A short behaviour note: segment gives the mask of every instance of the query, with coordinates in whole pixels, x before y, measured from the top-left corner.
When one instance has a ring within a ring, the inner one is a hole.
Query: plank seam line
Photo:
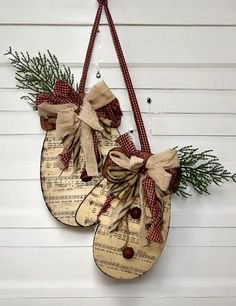
[[[184,92],[184,91],[188,92],[190,91],[197,92],[201,91],[202,92],[236,92],[236,88],[225,88],[227,89],[221,88],[216,88],[218,89],[212,88],[187,88],[183,87],[177,88],[171,87],[173,88],[167,87],[154,87],[150,88],[146,87],[135,87],[133,88],[137,91],[170,91],[177,92],[179,91]],[[12,90],[17,91],[19,90],[15,87],[0,87],[1,92],[2,91],[7,90]],[[120,90],[124,91],[127,89],[124,87],[110,87],[111,90]]]
[[[156,134],[152,134],[152,136],[167,137],[209,137],[216,138],[214,137],[225,138],[235,138],[236,136],[236,135],[232,134],[223,135],[219,135],[203,134],[205,135],[199,134],[162,134],[154,133]],[[13,134],[9,133],[9,134],[4,133],[0,133],[0,137],[3,136],[32,136],[45,135],[45,134],[38,132],[39,133],[21,134]],[[5,180],[4,178],[3,180]]]
[[[5,227],[1,226],[0,229],[1,230],[55,230],[59,229],[68,230],[68,227],[64,226],[57,226],[39,227]],[[236,226],[170,226],[170,228],[175,229],[217,229],[221,230],[222,229],[236,229]],[[78,231],[83,233],[83,229],[75,226],[74,231]],[[84,232],[85,232],[88,231],[86,234],[88,234],[89,229],[85,229]],[[93,231],[94,227],[92,228],[90,228],[90,232],[91,231]],[[177,212],[175,211],[171,213],[174,214]],[[73,230],[73,229],[70,228],[69,230]],[[89,234],[93,234],[91,233],[89,233]],[[0,215],[1,217],[1,213]]]
[[[213,28],[217,27],[228,28],[232,27],[232,28],[236,27],[236,24],[232,23],[231,24],[219,23],[206,24],[202,23],[201,24],[195,23],[190,23],[186,24],[180,23],[115,23],[115,26],[120,27],[174,27],[194,27],[198,28],[200,27]],[[92,27],[93,23],[56,23],[24,22],[0,22],[0,26],[4,27],[7,26],[26,27],[30,26],[37,27]],[[100,26],[108,28],[108,24],[106,23],[101,23]]]
[[[0,133],[0,138],[3,137],[19,137],[17,136],[31,137],[38,136],[43,137],[46,135],[42,133],[32,134],[26,134],[22,133],[20,134],[10,133],[8,134],[4,133]],[[233,138],[234,140],[235,136],[233,135],[192,135],[190,136],[197,137],[204,137],[217,138],[215,137],[224,138]],[[157,136],[163,137],[174,137],[172,138],[181,137],[189,137],[189,135],[179,135],[173,134],[175,135],[164,134],[166,135],[159,135]],[[157,135],[154,135],[152,136],[156,136]]]
[[[45,246],[6,246],[2,245],[4,246],[0,246],[0,249],[4,249],[2,248],[9,249],[74,249],[79,248],[77,249],[88,248],[92,248],[92,245],[76,246],[62,246],[64,245],[53,246],[49,245]],[[225,248],[236,249],[236,245],[215,245],[217,246],[211,245],[171,245],[173,246],[166,245],[165,248]]]
[[[214,69],[212,70],[221,69],[219,70],[227,69],[227,70],[236,68],[236,64],[235,62],[229,63],[223,63],[225,62],[220,63],[216,62],[204,63],[191,63],[187,62],[177,63],[170,63],[154,62],[150,63],[146,62],[128,62],[127,65],[128,65],[130,69],[134,69],[147,68],[154,70],[157,68],[164,68],[169,69],[173,68],[186,69]],[[102,62],[99,66],[100,68],[109,69],[119,69],[119,63],[117,62]],[[83,62],[61,62],[58,64],[68,66],[72,69],[82,69],[83,65]],[[12,67],[9,61],[5,61],[7,62],[1,62],[0,64],[0,68],[8,68],[12,69]],[[95,67],[96,63],[91,63],[91,67]]]
[[[166,115],[164,114],[173,115],[208,115],[212,116],[216,115],[220,115],[235,116],[236,114],[236,112],[232,111],[234,112],[190,112],[192,111],[186,112],[181,112],[163,111],[158,112],[152,111],[151,112],[145,111],[141,111],[142,114],[147,115]],[[36,113],[36,111],[32,110],[9,110],[5,109],[5,110],[0,109],[0,114],[3,113],[24,113],[28,114],[29,113]],[[125,114],[132,114],[132,111],[130,110],[126,110],[122,112]],[[155,103],[158,104],[158,102]]]
[[[28,297],[30,296],[22,297],[23,296],[15,297],[0,297],[0,300],[34,300],[38,300],[43,299],[41,300],[48,299],[83,299],[117,299],[121,300],[126,299],[147,299],[151,300],[172,299],[235,299],[236,297],[236,296],[232,295],[222,296],[175,296],[161,296],[157,297],[143,296],[127,296],[123,295],[121,296],[97,296],[68,296],[61,297],[55,296],[40,296]]]

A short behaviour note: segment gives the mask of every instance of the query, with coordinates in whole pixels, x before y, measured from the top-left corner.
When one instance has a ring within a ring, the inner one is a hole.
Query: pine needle
[[[188,187],[192,186],[194,190],[201,194],[209,194],[209,186],[213,184],[219,186],[227,181],[231,181],[236,182],[236,173],[233,174],[224,168],[224,166],[220,164],[219,160],[216,156],[212,154],[212,150],[208,150],[201,152],[197,149],[190,146],[186,146],[178,150],[178,154],[180,159],[181,175],[181,183],[177,194],[185,197],[192,196],[187,191]]]
[[[60,65],[55,55],[51,54],[51,53],[48,49],[46,54],[42,54],[38,52],[37,56],[31,58],[28,52],[23,53],[23,52],[18,53],[17,51],[14,52],[10,46],[9,49],[5,54],[10,59],[12,66],[16,68],[16,79],[18,83],[16,88],[27,90],[28,94],[21,97],[21,99],[25,100],[34,107],[37,94],[42,93],[46,93],[51,94],[56,81],[59,80],[66,80],[72,87],[74,82],[74,77],[69,67],[61,66]]]

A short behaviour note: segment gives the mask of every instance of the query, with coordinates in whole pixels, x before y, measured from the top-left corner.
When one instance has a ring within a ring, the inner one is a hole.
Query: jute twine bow
[[[92,131],[95,130],[101,132],[106,138],[110,138],[112,121],[103,117],[98,117],[96,110],[108,104],[116,98],[102,80],[92,88],[83,98],[83,104],[79,107],[78,105],[71,103],[57,104],[45,102],[39,104],[37,107],[39,115],[44,118],[49,118],[51,122],[55,122],[55,135],[63,141],[63,151],[58,157],[58,164],[61,170],[68,168],[70,159],[73,152],[74,169],[77,170],[78,164],[78,156],[81,147],[84,153],[85,167],[88,176],[94,176],[98,175],[98,168],[96,156],[94,148],[93,135]]]
[[[111,185],[109,191],[113,198],[118,198],[119,200],[118,204],[112,213],[111,220],[109,224],[109,229],[112,231],[116,230],[122,219],[126,214],[137,196],[140,196],[141,216],[139,233],[141,242],[144,247],[147,243],[147,239],[161,243],[163,242],[161,232],[160,215],[154,212],[158,211],[155,206],[159,204],[155,193],[155,186],[159,187],[161,191],[168,192],[168,191],[172,175],[165,170],[179,167],[179,161],[177,151],[173,149],[168,149],[160,153],[152,155],[145,159],[133,155],[129,158],[121,152],[117,151],[111,151],[108,157],[112,160],[113,164],[107,167],[106,178]],[[148,236],[146,238],[145,221],[145,203],[146,201],[151,210],[153,219],[154,219]]]

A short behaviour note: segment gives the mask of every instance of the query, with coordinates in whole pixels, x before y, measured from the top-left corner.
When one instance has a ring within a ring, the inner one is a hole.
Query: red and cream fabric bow
[[[46,129],[55,129],[56,136],[62,140],[63,146],[63,151],[58,157],[58,164],[60,169],[64,170],[68,168],[70,160],[73,154],[73,162],[75,170],[78,168],[79,154],[81,148],[84,154],[86,172],[89,177],[98,175],[98,167],[97,162],[99,158],[99,151],[97,145],[96,135],[94,131],[98,131],[102,133],[105,138],[110,138],[111,128],[119,125],[122,114],[118,101],[107,86],[103,80],[92,87],[90,91],[81,98],[66,81],[58,80],[55,85],[54,90],[52,95],[45,94],[41,94],[37,96],[36,104],[41,120],[42,127],[45,128],[45,119],[47,122]]]
[[[163,152],[154,155],[136,150],[129,136],[126,134],[119,137],[117,141],[121,145],[122,151],[118,148],[111,150],[103,172],[110,185],[109,194],[105,204],[106,208],[109,203],[115,198],[120,199],[115,209],[113,210],[109,227],[111,231],[115,230],[124,216],[125,216],[136,198],[140,195],[140,206],[142,213],[140,223],[140,238],[144,246],[147,243],[145,231],[145,201],[147,203],[152,215],[152,223],[149,230],[147,240],[163,243],[161,232],[162,226],[162,212],[160,200],[161,196],[157,194],[159,189],[168,194],[170,185],[172,178],[172,174],[167,171],[179,167],[179,161],[177,151],[173,149],[169,149]]]

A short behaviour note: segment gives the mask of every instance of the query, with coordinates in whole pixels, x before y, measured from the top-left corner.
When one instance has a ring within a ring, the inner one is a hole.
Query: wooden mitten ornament
[[[112,149],[107,156],[103,169],[103,174],[107,181],[108,192],[105,202],[98,215],[100,220],[95,235],[93,245],[93,253],[95,261],[100,270],[106,274],[115,278],[124,279],[131,279],[142,275],[151,269],[159,257],[164,247],[167,237],[170,223],[171,203],[171,193],[177,190],[180,181],[179,170],[179,161],[177,151],[173,149],[169,149],[163,152],[156,154],[137,150],[131,140],[128,134],[120,136],[117,141],[121,147]]]
[[[104,81],[100,81],[85,94],[85,85],[90,58],[87,56],[78,92],[73,87],[74,78],[69,69],[65,67],[61,68],[55,56],[48,51],[48,55],[41,55],[31,58],[28,53],[24,54],[13,53],[10,47],[8,54],[13,65],[17,70],[17,79],[20,83],[19,88],[30,90],[28,98],[37,110],[39,115],[42,129],[46,131],[46,134],[41,153],[40,174],[42,191],[46,205],[53,216],[62,223],[72,226],[79,226],[75,219],[75,215],[77,208],[90,191],[102,180],[101,171],[103,160],[110,149],[116,146],[115,140],[119,134],[116,128],[120,125],[122,114],[118,101]],[[34,71],[38,71],[39,77],[35,75]]]
[[[53,216],[63,223],[72,226],[79,226],[75,221],[75,213],[81,202],[94,187],[102,179],[100,170],[104,157],[110,149],[116,145],[115,140],[117,136],[116,126],[120,124],[121,113],[118,101],[104,82],[102,81],[97,84],[85,95],[81,104],[79,103],[79,96],[68,84],[60,80],[56,82],[53,94],[51,96],[44,94],[38,95],[36,104],[41,120],[41,125],[47,132],[43,146],[41,157],[41,184],[45,202]],[[53,124],[53,129],[50,125],[48,131],[48,124]]]
[[[119,136],[116,140],[118,146],[110,151],[103,166],[103,173],[104,179],[98,183],[82,202],[76,213],[76,221],[83,226],[90,226],[99,221],[95,234],[93,244],[93,253],[95,262],[101,271],[109,276],[120,279],[132,279],[142,275],[150,270],[158,259],[165,245],[169,229],[171,209],[171,194],[175,192],[186,197],[189,195],[186,190],[189,184],[193,186],[195,190],[201,193],[207,193],[209,185],[231,179],[235,181],[235,175],[225,170],[223,166],[218,163],[218,159],[208,150],[201,153],[189,146],[179,149],[168,149],[157,154],[152,154],[150,148],[135,93],[125,60],[111,15],[106,1],[99,0],[99,13],[103,6],[106,15],[130,100],[138,134],[141,150],[137,150],[130,138],[127,134]]]

